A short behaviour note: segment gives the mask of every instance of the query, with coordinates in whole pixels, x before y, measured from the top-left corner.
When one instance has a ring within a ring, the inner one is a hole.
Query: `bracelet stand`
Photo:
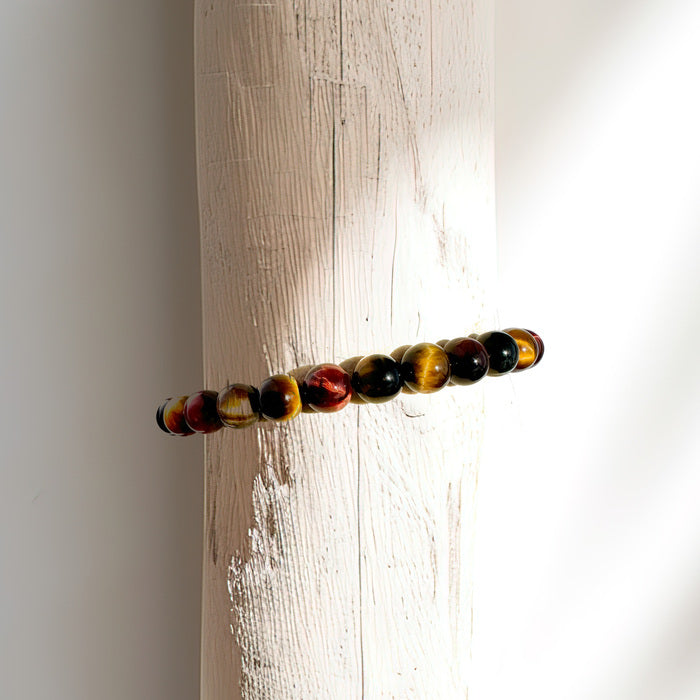
[[[364,2],[284,0],[275,4],[196,0],[196,110],[203,288],[205,386],[219,388],[233,381],[255,383],[272,373],[371,352],[392,352],[400,344],[458,336],[498,326],[493,313],[495,266],[493,154],[493,5],[485,0]],[[348,406],[335,415],[302,415],[286,424],[262,423],[242,431],[223,430],[205,438],[205,501],[201,697],[206,700],[237,698],[465,698],[468,690],[472,615],[471,576],[475,492],[483,417],[483,387],[417,397],[405,394],[387,405]]]

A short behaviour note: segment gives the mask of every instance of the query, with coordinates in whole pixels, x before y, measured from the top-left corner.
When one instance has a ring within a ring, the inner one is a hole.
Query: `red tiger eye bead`
[[[315,411],[328,413],[338,411],[347,405],[350,401],[352,395],[351,376],[339,366],[332,364],[321,364],[311,368],[305,377],[302,386],[302,400]]]
[[[458,385],[469,385],[481,380],[487,373],[489,369],[489,358],[485,347],[473,337],[459,337],[451,340],[443,347],[449,358],[451,369],[451,383]]]
[[[185,403],[184,410],[184,416],[187,423],[191,429],[198,433],[208,434],[218,431],[222,426],[217,410],[217,393],[213,391],[200,391],[190,396]]]
[[[531,330],[525,329],[529,333],[533,336],[538,346],[538,355],[535,361],[532,366],[537,365],[541,360],[544,354],[544,344],[542,338],[538,334]]]
[[[188,397],[186,396],[169,398],[162,406],[162,421],[168,432],[174,435],[181,436],[191,435],[194,431],[187,425],[184,415],[184,407]]]

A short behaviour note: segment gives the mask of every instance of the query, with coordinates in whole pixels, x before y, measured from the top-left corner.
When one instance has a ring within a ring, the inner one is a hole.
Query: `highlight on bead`
[[[531,369],[541,361],[544,353],[544,343],[538,333],[522,328],[508,328],[502,331],[473,333],[468,336],[401,346],[389,354],[373,354],[348,360],[340,364],[323,363],[304,370],[306,374],[277,374],[266,378],[259,387],[238,383],[230,384],[220,391],[204,390],[190,395],[168,398],[156,408],[156,424],[167,435],[183,436],[214,433],[224,427],[239,429],[253,425],[262,420],[281,422],[293,419],[304,409],[319,413],[332,413],[342,410],[351,402],[377,404],[391,401],[403,391],[412,394],[434,393],[448,386],[453,387],[474,384],[487,376],[496,377]]]

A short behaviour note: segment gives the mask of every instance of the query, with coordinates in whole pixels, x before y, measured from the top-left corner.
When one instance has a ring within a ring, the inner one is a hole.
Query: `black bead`
[[[499,331],[493,331],[484,333],[478,336],[477,340],[483,344],[489,356],[489,369],[488,374],[491,376],[497,376],[511,372],[517,365],[519,357],[519,351],[517,343],[511,336],[506,333]]]
[[[387,355],[373,354],[363,358],[357,363],[352,376],[352,386],[355,392],[365,401],[369,403],[381,403],[389,401],[400,393],[403,383],[399,363]]]
[[[156,414],[156,421],[159,428],[164,432],[169,435],[174,435],[168,429],[165,424],[163,419],[164,411],[165,406],[170,399],[168,399],[160,405],[157,409]]]

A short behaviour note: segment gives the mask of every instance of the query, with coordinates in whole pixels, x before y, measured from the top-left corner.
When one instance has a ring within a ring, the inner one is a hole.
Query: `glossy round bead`
[[[538,346],[538,355],[535,361],[532,366],[537,365],[541,360],[543,356],[544,352],[544,344],[541,337],[536,333],[530,330],[525,329],[532,335],[536,342]]]
[[[168,434],[172,434],[165,425],[163,418],[164,408],[167,402],[167,400],[161,404],[157,409],[156,414],[156,421],[159,428],[164,432]]]
[[[424,342],[411,346],[402,357],[401,368],[402,378],[408,387],[419,393],[432,393],[442,388],[450,380],[450,363],[446,352],[439,346],[433,343]]]
[[[174,435],[183,436],[191,435],[194,431],[187,425],[184,415],[184,407],[188,397],[186,396],[169,398],[162,406],[162,421],[168,432]]]
[[[305,377],[302,386],[302,400],[315,411],[325,413],[335,412],[343,408],[350,402],[352,395],[351,376],[339,366],[332,364],[320,364],[311,368]]]
[[[226,426],[236,428],[242,428],[256,423],[260,419],[259,396],[258,390],[254,387],[246,384],[235,383],[228,386],[219,393],[217,399],[217,409],[221,422]]]
[[[279,374],[266,378],[259,388],[260,400],[260,410],[264,417],[270,420],[279,421],[289,420],[298,415],[302,408],[302,404],[298,384],[293,377],[283,374]]]
[[[189,396],[184,406],[184,418],[190,428],[197,433],[206,434],[218,431],[222,426],[216,407],[217,397],[217,393],[209,390],[203,390]]]
[[[534,365],[538,356],[538,345],[534,337],[527,330],[516,328],[509,328],[504,331],[515,339],[518,345],[519,353],[519,358],[514,372],[521,371]]]
[[[450,362],[451,370],[451,383],[458,385],[470,385],[482,379],[487,373],[489,369],[489,357],[484,345],[472,337],[460,337],[449,341],[444,347]]]
[[[518,346],[515,340],[511,336],[504,332],[500,331],[491,331],[479,335],[478,339],[485,347],[489,357],[489,369],[488,374],[491,376],[499,376],[510,372],[516,367],[519,356]]]
[[[354,390],[366,403],[384,403],[395,397],[401,390],[403,382],[401,375],[399,363],[387,355],[379,354],[372,354],[361,359],[356,366],[352,376],[352,386]]]

